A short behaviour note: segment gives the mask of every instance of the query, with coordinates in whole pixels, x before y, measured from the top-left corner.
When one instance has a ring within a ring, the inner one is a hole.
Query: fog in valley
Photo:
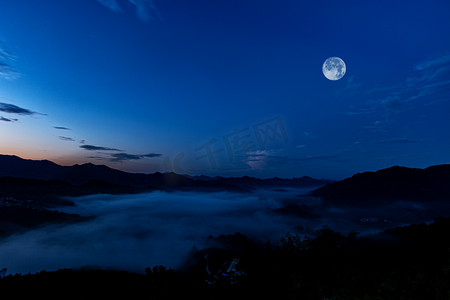
[[[57,208],[61,211],[94,217],[78,223],[63,225],[52,225],[7,237],[0,241],[0,267],[8,267],[8,273],[24,273],[55,270],[63,268],[75,268],[88,267],[125,270],[142,273],[147,266],[162,265],[176,269],[184,264],[192,251],[212,246],[208,237],[239,232],[262,244],[268,241],[276,243],[289,232],[312,234],[324,225],[328,225],[331,229],[342,232],[357,231],[362,234],[375,232],[391,226],[406,224],[413,220],[429,221],[439,211],[439,207],[433,208],[415,204],[399,202],[386,207],[368,209],[324,207],[318,199],[301,196],[307,193],[309,189],[273,189],[260,190],[250,193],[212,192],[208,193],[194,192],[158,192],[130,195],[95,195],[70,199],[77,204],[72,207]],[[281,209],[294,203],[297,210]]]

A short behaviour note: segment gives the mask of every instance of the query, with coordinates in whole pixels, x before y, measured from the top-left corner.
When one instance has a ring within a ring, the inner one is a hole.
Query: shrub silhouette
[[[110,271],[90,269],[74,270],[63,270],[22,275],[8,275],[0,280],[0,288],[3,297],[24,298],[34,298],[38,296],[49,299],[119,299],[168,299],[194,297],[198,299],[228,299],[232,298],[267,299],[354,299],[374,300],[407,299],[413,300],[434,299],[450,299],[450,218],[437,218],[434,223],[414,225],[392,229],[376,235],[359,237],[356,233],[344,235],[325,227],[316,232],[315,236],[310,237],[292,233],[287,234],[280,242],[260,245],[239,234],[211,238],[213,246],[209,249],[193,251],[192,256],[195,263],[182,271],[175,271],[162,266],[146,267],[145,275],[119,271]],[[206,275],[204,257],[205,253],[209,253],[219,261],[238,256],[247,277],[237,285],[222,285],[212,286],[205,283]]]

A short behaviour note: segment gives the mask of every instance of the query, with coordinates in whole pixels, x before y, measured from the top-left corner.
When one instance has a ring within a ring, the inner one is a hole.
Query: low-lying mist
[[[0,242],[0,266],[7,267],[9,273],[25,273],[87,266],[143,272],[146,266],[162,265],[175,268],[182,264],[193,247],[201,249],[209,235],[229,234],[240,232],[258,240],[277,240],[293,227],[289,219],[273,214],[272,210],[283,206],[275,196],[276,192],[263,197],[259,194],[245,194],[224,192],[216,193],[181,192],[154,192],[145,194],[115,196],[111,195],[96,195],[70,199],[76,203],[75,207],[60,209],[66,212],[75,213],[85,216],[95,216],[92,220],[66,225],[54,225],[11,236]],[[290,193],[280,193],[285,196]]]
[[[396,224],[394,217],[408,211],[415,215],[422,213],[424,208],[406,204],[366,211],[361,209],[324,208],[317,199],[296,197],[300,194],[304,194],[307,190],[284,189],[243,193],[220,192],[212,193],[190,192],[155,192],[143,194],[114,196],[110,195],[95,195],[71,199],[77,206],[61,209],[62,211],[95,217],[79,223],[62,225],[53,225],[8,237],[0,241],[0,268],[7,267],[9,273],[33,273],[43,270],[88,267],[125,270],[142,273],[147,266],[162,265],[176,269],[184,263],[192,250],[208,247],[207,239],[209,235],[231,234],[239,232],[258,242],[277,241],[288,232],[312,231],[326,224],[335,230],[343,232],[353,230],[368,232]],[[274,211],[292,203],[303,205],[301,209],[308,211],[306,217],[297,215],[274,213]]]

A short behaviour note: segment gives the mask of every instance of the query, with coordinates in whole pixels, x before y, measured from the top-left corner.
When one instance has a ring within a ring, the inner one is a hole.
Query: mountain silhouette
[[[306,176],[301,178],[287,179],[274,178],[270,179],[260,179],[246,176],[242,177],[230,177],[232,178],[200,176],[194,177],[177,174],[172,172],[168,173],[162,173],[158,172],[150,174],[136,173],[130,173],[114,169],[104,165],[97,165],[90,163],[80,165],[78,164],[71,166],[61,166],[47,160],[40,161],[24,159],[16,156],[4,155],[0,155],[0,177],[10,177],[43,180],[57,180],[62,181],[79,186],[90,182],[93,187],[93,181],[108,183],[110,188],[114,185],[127,186],[135,188],[152,190],[157,189],[202,189],[215,190],[217,189],[239,191],[247,191],[253,188],[270,186],[289,187],[298,187],[319,186],[331,182],[327,180],[314,179]]]
[[[424,169],[396,166],[372,172],[358,173],[346,179],[335,182],[307,177],[287,179],[277,178],[262,179],[247,176],[239,177],[227,177],[190,176],[173,173],[162,173],[158,172],[150,174],[136,173],[130,173],[114,169],[104,165],[96,165],[91,163],[69,166],[61,166],[47,160],[30,160],[8,155],[0,155],[0,177],[6,177],[39,180],[52,182],[41,183],[33,181],[19,181],[11,183],[15,180],[9,179],[9,189],[4,178],[0,181],[3,191],[9,191],[15,187],[19,195],[32,195],[31,190],[37,192],[40,186],[45,191],[44,195],[54,198],[58,195],[73,196],[97,193],[110,193],[115,194],[151,191],[156,189],[169,190],[197,190],[208,191],[223,190],[243,192],[249,192],[256,188],[279,187],[320,187],[314,190],[309,194],[323,199],[324,203],[344,205],[358,205],[367,206],[390,202],[394,200],[421,201],[435,201],[450,200],[450,164],[432,166]]]
[[[47,160],[31,160],[9,155],[0,155],[0,236],[4,236],[39,226],[51,222],[76,222],[85,220],[79,216],[54,211],[57,207],[75,205],[68,197],[77,197],[96,194],[127,194],[149,192],[156,190],[192,190],[205,192],[216,191],[250,192],[256,188],[272,186],[302,186],[318,186],[329,182],[322,180],[317,180],[309,177],[290,179],[259,179],[251,177],[230,178],[201,176],[197,177],[186,176],[173,173],[163,173],[157,172],[152,174],[130,173],[114,169],[104,165],[87,164],[68,166],[61,166]]]
[[[55,179],[58,174],[62,172],[63,167],[52,162],[47,160],[33,160],[23,159],[19,157],[11,155],[0,155],[0,177],[12,177],[34,179],[39,179],[44,180]]]
[[[333,204],[370,206],[398,200],[415,201],[419,202],[450,201],[450,164],[432,166],[424,169],[396,166],[373,172],[358,173],[349,178],[326,185],[311,192],[311,195],[321,197],[325,203]]]

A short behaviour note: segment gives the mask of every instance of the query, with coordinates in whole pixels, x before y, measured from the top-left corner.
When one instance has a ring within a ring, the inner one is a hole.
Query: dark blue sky
[[[374,170],[395,165],[421,167],[450,162],[450,1],[293,1],[200,0],[196,1],[166,0],[124,0],[36,1],[17,0],[0,2],[0,152],[35,159],[47,159],[63,164],[91,162],[136,172],[173,171],[180,173],[235,176],[288,177],[308,175],[316,177],[339,179],[361,171]],[[328,81],[322,74],[322,63],[330,56],[340,56],[347,64],[347,74],[339,81]]]

